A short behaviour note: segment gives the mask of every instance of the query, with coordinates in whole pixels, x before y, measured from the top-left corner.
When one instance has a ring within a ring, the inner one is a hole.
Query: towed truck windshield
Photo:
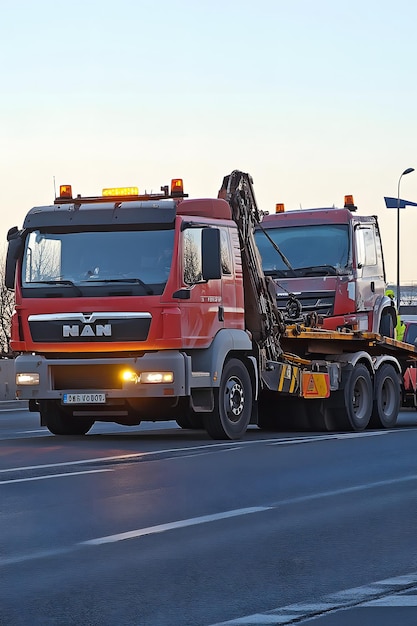
[[[263,268],[266,275],[280,277],[323,276],[349,273],[349,238],[348,225],[342,224],[324,224],[316,225],[283,227],[266,229],[268,234],[289,261],[293,269],[289,269],[262,230],[256,230],[255,235],[256,242],[261,255]]]
[[[27,237],[22,266],[22,286],[26,297],[63,297],[84,296],[161,294],[165,286],[169,273],[173,254],[174,230],[118,231],[107,232],[99,231],[52,233],[33,231]]]

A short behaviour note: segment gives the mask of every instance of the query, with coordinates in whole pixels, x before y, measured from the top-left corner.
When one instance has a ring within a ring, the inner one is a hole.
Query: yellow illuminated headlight
[[[132,382],[137,383],[138,381],[138,376],[136,372],[132,370],[128,369],[122,371],[121,376],[121,377],[124,382]]]
[[[174,380],[174,372],[142,372],[140,375],[140,383],[172,383]]]
[[[39,385],[40,380],[39,377],[39,373],[17,373],[16,376],[16,385]]]

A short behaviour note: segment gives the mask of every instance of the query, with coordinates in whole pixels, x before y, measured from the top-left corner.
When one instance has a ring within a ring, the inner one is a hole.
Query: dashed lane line
[[[272,507],[251,507],[226,511],[219,513],[181,520],[163,524],[156,525],[135,530],[101,537],[81,542],[68,547],[54,549],[0,558],[0,567],[38,559],[47,558],[69,553],[87,546],[99,546],[104,544],[113,543],[129,539],[132,539],[154,534],[166,532],[171,530],[203,524],[245,515],[253,514],[269,510]]]
[[[89,545],[93,546],[117,542],[125,540],[168,531],[174,529],[187,527],[244,515],[267,511],[272,507],[264,507],[253,507],[245,508],[192,518],[177,521],[134,530],[130,531],[102,537],[82,542],[78,545]]]
[[[47,479],[68,477],[77,476],[81,475],[115,471],[111,469],[96,469],[94,470],[88,470],[76,472],[70,472],[58,474],[43,475],[43,476],[15,479],[0,481],[0,485],[19,483],[26,482],[43,480]]]

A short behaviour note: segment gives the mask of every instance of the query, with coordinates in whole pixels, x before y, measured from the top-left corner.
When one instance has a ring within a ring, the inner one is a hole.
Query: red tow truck
[[[141,421],[175,420],[182,428],[204,428],[214,439],[239,439],[253,423],[262,429],[279,430],[285,425],[298,428],[300,418],[308,428],[362,430],[368,426],[390,427],[395,424],[399,409],[402,363],[417,359],[417,350],[378,333],[387,308],[383,293],[382,252],[375,248],[376,272],[367,275],[351,238],[366,245],[372,233],[378,245],[376,222],[349,219],[347,209],[336,224],[344,234],[339,240],[339,267],[329,258],[319,264],[325,269],[293,278],[299,281],[316,280],[314,290],[321,307],[331,307],[332,325],[319,327],[313,306],[309,320],[303,320],[298,313],[287,319],[281,308],[280,292],[291,291],[275,264],[268,264],[257,228],[269,226],[257,207],[250,175],[236,170],[224,178],[218,197],[191,199],[184,193],[181,179],[173,179],[170,189],[163,185],[160,193],[140,195],[136,188],[106,189],[101,196],[74,196],[70,185],[63,185],[53,204],[30,209],[22,226],[9,229],[5,284],[15,291],[15,311],[12,322],[12,348],[17,355],[15,361],[17,398],[28,400],[31,409],[40,413],[40,422],[56,435],[85,435],[97,420],[137,426]],[[342,312],[337,300],[339,296],[351,303],[350,310]],[[293,295],[286,310],[298,304]]]

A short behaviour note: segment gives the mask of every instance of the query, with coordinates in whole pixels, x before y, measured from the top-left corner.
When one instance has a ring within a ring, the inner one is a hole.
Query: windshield
[[[112,284],[116,290],[123,284],[131,286],[125,293],[162,293],[169,274],[173,250],[174,230],[149,230],[143,231],[89,232],[51,233],[31,232],[27,239],[22,268],[22,288],[32,287],[53,289],[60,288],[72,289],[76,295],[88,295],[95,289],[106,286],[106,293],[110,293]]]
[[[273,228],[267,230],[268,234],[285,256],[294,270],[296,276],[337,274],[347,272],[349,264],[349,240],[348,225],[340,225],[326,224],[305,226]],[[281,276],[293,276],[294,272],[289,269],[262,230],[256,230],[255,235],[256,243],[261,255],[263,268],[266,274]]]

